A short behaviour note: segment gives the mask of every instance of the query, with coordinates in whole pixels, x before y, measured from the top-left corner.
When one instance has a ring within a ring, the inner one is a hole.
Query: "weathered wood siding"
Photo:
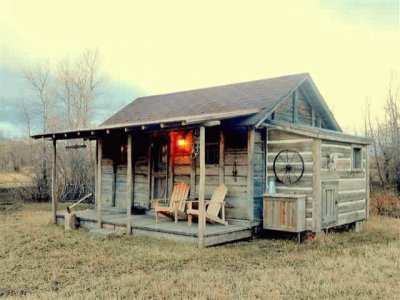
[[[134,176],[133,180],[134,184],[133,187],[134,206],[139,206],[147,208],[150,206],[150,191],[149,176],[148,153],[144,152],[137,154],[138,156],[133,158],[134,167],[133,170]]]
[[[362,162],[363,168],[360,170],[352,170],[352,145],[348,143],[335,142],[322,140],[321,145],[321,186],[329,186],[329,183],[338,183],[338,205],[337,210],[338,216],[336,221],[328,226],[337,226],[365,219],[366,215],[366,210],[367,186],[365,167],[366,163],[365,158],[365,147],[361,145],[363,156]],[[284,149],[293,149],[299,152],[304,160],[305,168],[303,176],[298,183],[290,185],[286,185],[276,182],[277,192],[288,194],[293,193],[306,195],[306,218],[307,230],[312,230],[313,217],[321,218],[322,216],[313,216],[313,166],[314,162],[312,153],[313,149],[313,139],[304,136],[277,130],[270,129],[268,133],[267,172],[267,176],[274,176],[273,169],[273,163],[274,159],[279,152]],[[335,153],[338,155],[338,159],[335,171],[328,169],[329,154]],[[322,224],[322,228],[327,227]]]
[[[113,151],[114,159],[108,158],[104,158],[102,161],[102,199],[103,207],[114,207],[127,208],[127,167],[126,163],[121,163],[120,157],[114,157],[120,153]],[[141,143],[135,144],[135,138],[133,142],[133,188],[133,202],[135,206],[149,207],[150,201],[150,186],[149,181],[148,148],[147,137],[141,137]]]
[[[115,185],[115,207],[124,208],[124,210],[127,206],[127,201],[126,203],[127,197],[127,165],[117,165],[115,168],[116,172],[115,179],[116,180]]]
[[[366,191],[366,176],[365,167],[366,163],[365,158],[365,147],[361,147],[363,156],[362,159],[362,170],[352,170],[352,145],[347,143],[343,143],[327,141],[322,141],[321,146],[322,159],[321,164],[321,183],[338,182],[338,219],[336,225],[340,225],[357,221],[362,220],[366,218]],[[338,155],[338,160],[335,171],[328,169],[328,159],[330,154],[337,153]]]
[[[221,174],[223,175],[223,181],[228,188],[228,192],[225,199],[227,203],[226,214],[226,219],[235,219],[248,220],[247,210],[248,206],[247,199],[247,173],[248,169],[247,164],[247,132],[228,132],[224,131],[225,143],[223,159],[223,168],[224,172],[220,172],[220,164],[207,164],[205,172],[206,173],[205,184],[205,195],[206,199],[210,199],[214,191],[222,181],[220,178]],[[174,175],[174,181],[184,181],[190,184],[191,178],[191,172],[195,179],[194,185],[195,191],[191,197],[198,197],[200,173],[198,157],[196,159],[195,166],[195,170],[191,169],[191,165],[190,156],[186,157],[180,157],[175,160]],[[231,142],[235,137],[244,142],[236,143]],[[257,149],[257,159],[263,155]],[[234,170],[238,173],[234,177]],[[261,209],[259,204],[257,210]],[[257,165],[257,173],[259,169]],[[260,139],[257,136],[257,141]]]
[[[267,168],[267,176],[270,177],[270,176],[274,177],[273,164],[275,158],[280,151],[289,148],[298,151],[303,158],[305,167],[303,177],[295,184],[287,185],[276,182],[276,188],[278,193],[289,194],[293,193],[307,196],[306,197],[306,215],[307,229],[311,230],[312,218],[313,187],[313,164],[312,151],[313,139],[299,135],[278,130],[270,129],[268,132]]]
[[[224,182],[228,188],[228,192],[226,198],[226,202],[228,203],[228,207],[226,210],[226,217],[232,219],[239,219],[244,220],[248,219],[247,210],[248,205],[247,200],[247,177],[248,169],[247,165],[248,161],[247,148],[247,132],[238,132],[237,133],[229,132],[225,132],[226,138],[225,148],[224,167],[225,171]],[[242,142],[233,142],[236,133],[236,139]],[[236,176],[234,176],[234,170],[236,170]]]
[[[175,156],[174,160],[173,177],[174,184],[180,182],[184,182],[188,184],[190,187],[191,183],[191,176],[192,170],[191,159],[191,155],[181,155],[183,154]],[[190,195],[194,197],[194,195],[195,191],[190,191]],[[196,173],[199,174],[199,171]]]
[[[255,134],[254,159],[254,220],[262,220],[263,208],[263,196],[265,184],[265,131],[256,131]]]
[[[303,93],[301,89],[297,89],[299,90],[295,91],[296,95],[294,94],[290,95],[283,103],[279,105],[275,111],[274,118],[276,120],[291,123],[295,123],[303,125],[307,125],[315,127],[328,128],[326,123],[320,112],[317,108],[312,105],[312,101]]]
[[[102,180],[101,189],[101,195],[102,207],[112,207],[114,204],[114,195],[115,179],[115,175],[113,162],[111,159],[107,159],[103,158],[102,160],[101,173],[101,182]]]

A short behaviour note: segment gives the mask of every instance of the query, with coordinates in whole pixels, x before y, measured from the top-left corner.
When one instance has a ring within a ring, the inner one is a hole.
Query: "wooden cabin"
[[[260,228],[296,232],[312,231],[317,233],[327,228],[364,221],[368,216],[369,198],[367,138],[344,134],[315,85],[309,74],[306,73],[175,93],[138,98],[115,114],[98,127],[86,129],[36,135],[32,138],[51,138],[56,155],[56,140],[77,138],[95,140],[97,145],[96,188],[96,210],[76,213],[81,226],[104,228],[127,228],[128,233],[148,234],[189,242],[199,243],[205,246],[251,237],[255,228]],[[174,184],[185,181],[190,187],[189,199],[198,199],[200,212],[198,226],[188,226],[184,220],[176,224],[167,219],[156,225],[152,211],[152,199],[170,197]],[[216,188],[223,183],[227,186],[225,213],[228,226],[205,223],[202,202],[210,198]],[[63,213],[56,211],[57,201],[53,192],[53,221],[63,222]],[[135,211],[145,211],[144,215],[135,214]]]

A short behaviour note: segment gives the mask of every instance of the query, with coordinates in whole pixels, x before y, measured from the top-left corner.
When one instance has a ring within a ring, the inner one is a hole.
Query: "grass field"
[[[330,298],[353,299],[379,298],[384,299],[400,299],[400,220],[373,216],[366,224],[364,232],[332,233],[310,242],[299,244],[289,240],[260,239],[200,250],[193,246],[136,236],[126,236],[113,240],[94,240],[89,238],[86,231],[64,232],[63,228],[50,225],[50,204],[29,204],[18,211],[0,216],[0,296],[38,298],[134,298],[138,299],[147,298],[256,299],[325,299]]]

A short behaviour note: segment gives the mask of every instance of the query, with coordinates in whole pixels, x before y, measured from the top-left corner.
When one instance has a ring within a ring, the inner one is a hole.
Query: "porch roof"
[[[48,138],[57,139],[76,139],[78,138],[91,139],[108,134],[113,131],[114,132],[118,131],[127,132],[136,130],[157,129],[177,127],[182,127],[186,128],[192,126],[202,124],[206,126],[215,122],[219,122],[219,121],[233,118],[250,116],[259,113],[261,109],[249,109],[245,110],[239,110],[227,112],[195,115],[187,116],[180,116],[171,118],[167,118],[150,121],[146,121],[126,123],[107,125],[105,124],[95,127],[61,131],[32,135],[32,139]]]

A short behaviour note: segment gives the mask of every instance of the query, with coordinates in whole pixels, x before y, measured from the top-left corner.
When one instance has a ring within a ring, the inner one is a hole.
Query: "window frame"
[[[360,171],[364,170],[364,165],[363,160],[364,156],[363,151],[364,147],[362,145],[352,144],[351,147],[351,170],[354,171]],[[356,161],[355,160],[355,154],[357,150],[360,151],[360,166],[355,166]]]

